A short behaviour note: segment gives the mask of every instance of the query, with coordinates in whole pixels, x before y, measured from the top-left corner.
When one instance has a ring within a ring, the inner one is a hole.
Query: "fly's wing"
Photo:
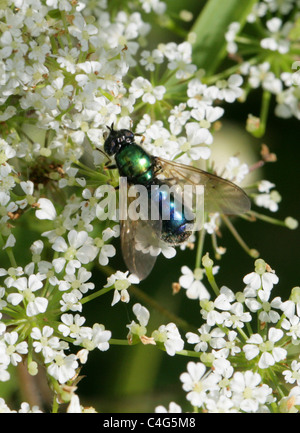
[[[127,197],[127,188],[122,187],[121,182],[119,195],[120,205],[120,213],[122,216],[122,220],[120,217],[121,235],[121,247],[124,260],[126,265],[130,272],[134,274],[141,280],[145,279],[150,273],[156,261],[157,256],[160,251],[155,245],[160,237],[161,227],[161,219],[151,220],[146,209],[142,209],[139,214],[140,218],[136,219],[129,218],[132,214],[130,207],[133,203],[135,197]],[[149,197],[148,202],[148,210],[151,206],[151,201]]]
[[[222,214],[231,214],[236,215],[244,213],[250,210],[250,199],[242,189],[235,184],[218,176],[206,172],[200,169],[172,161],[165,160],[157,156],[156,161],[157,165],[161,170],[160,172],[165,176],[169,183],[177,184],[183,187],[183,186],[188,184],[197,185],[203,185],[204,189],[204,210],[209,213],[218,212]]]

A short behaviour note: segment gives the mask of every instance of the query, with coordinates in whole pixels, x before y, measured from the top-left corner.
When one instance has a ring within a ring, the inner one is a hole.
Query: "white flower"
[[[141,120],[137,125],[136,132],[143,135],[144,139],[143,143],[143,147],[150,153],[155,156],[166,157],[164,158],[170,159],[173,155],[175,151],[176,147],[176,142],[170,139],[170,132],[164,127],[163,122],[159,120],[153,123],[152,123],[149,115],[145,114]]]
[[[161,64],[163,61],[163,54],[157,49],[155,49],[151,52],[147,50],[143,50],[141,53],[141,57],[140,64],[144,66],[145,66],[145,70],[155,71],[155,64]]]
[[[214,213],[209,215],[208,217],[208,221],[204,223],[203,227],[207,232],[209,234],[213,234],[211,233],[217,232],[218,229],[220,224],[220,218],[219,220],[220,214],[217,212]]]
[[[268,396],[272,393],[272,389],[268,385],[264,384],[261,385],[262,378],[258,373],[254,373],[251,371],[247,371],[245,372],[235,372],[232,379],[230,383],[230,388],[233,394],[232,396],[232,400],[235,406],[240,408],[243,411],[247,413],[252,413],[257,412],[259,406],[264,404],[268,401]]]
[[[280,203],[281,199],[281,197],[278,191],[274,190],[269,193],[265,193],[259,194],[254,197],[255,204],[258,206],[263,207],[270,210],[271,212],[275,212],[279,209],[278,203]]]
[[[242,96],[243,92],[243,91],[240,86],[242,85],[243,81],[242,77],[238,74],[234,74],[229,77],[228,81],[225,81],[217,82],[217,86],[219,87],[218,98],[227,102],[231,103],[235,101],[237,99]]]
[[[240,23],[238,22],[232,22],[229,26],[227,31],[225,34],[225,38],[227,42],[227,49],[228,53],[232,54],[236,53],[238,48],[236,43],[234,41],[237,33],[239,32],[240,28]]]
[[[72,354],[67,356],[60,350],[55,356],[51,364],[47,368],[47,372],[53,377],[58,380],[60,384],[64,384],[75,376],[77,367],[78,367],[78,363],[76,359],[76,355]]]
[[[61,319],[62,323],[58,327],[58,329],[63,335],[65,337],[69,336],[75,339],[79,338],[81,335],[81,328],[83,324],[84,324],[86,319],[78,314],[75,314],[75,316],[71,314],[63,314],[60,319]]]
[[[83,346],[84,350],[91,351],[97,348],[101,351],[106,351],[109,349],[109,345],[108,341],[110,340],[111,336],[111,331],[105,329],[104,325],[96,323],[95,322],[92,328],[88,327],[82,327],[76,340],[73,344]],[[86,353],[82,359],[86,358],[87,354]]]
[[[45,312],[47,308],[48,304],[48,300],[43,297],[35,297],[34,292],[40,289],[43,285],[41,280],[45,276],[31,274],[28,279],[25,277],[18,278],[16,281],[12,282],[11,286],[17,288],[19,293],[12,293],[7,296],[7,301],[13,305],[17,305],[24,300],[26,303],[26,314],[31,317]]]
[[[80,403],[79,397],[75,394],[73,394],[71,398],[71,400],[67,409],[67,413],[81,413],[83,412],[83,408]]]
[[[280,317],[279,313],[273,310],[272,308],[279,309],[281,308],[281,298],[279,297],[274,298],[271,302],[268,302],[269,298],[269,292],[264,291],[260,290],[258,294],[258,296],[261,302],[261,306],[262,310],[260,312],[258,317],[261,322],[267,323],[271,322],[272,323],[276,323],[279,321]]]
[[[147,330],[146,329],[150,316],[150,314],[148,310],[140,304],[138,304],[140,303],[134,304],[133,309],[132,307],[133,312],[137,318],[139,323],[138,325],[133,319],[130,324],[125,326],[129,329],[129,332],[127,336],[128,340],[132,338],[132,335],[136,335],[139,337],[146,335]]]
[[[211,394],[213,395],[207,397],[205,404],[206,409],[208,413],[236,413],[237,411],[231,399],[224,395],[215,394]]]
[[[87,24],[85,20],[81,14],[75,12],[72,22],[72,26],[69,27],[69,33],[79,40],[82,51],[88,51],[89,43],[93,44],[97,47],[97,37],[98,31],[97,27],[91,24]]]
[[[231,395],[227,388],[228,386],[228,381],[232,376],[234,372],[234,369],[229,360],[228,360],[223,357],[220,357],[213,360],[213,362],[212,367],[214,372],[221,376],[226,381],[221,380],[219,381],[218,386],[220,387],[220,391],[226,395]]]
[[[32,408],[31,409],[29,403],[25,402],[22,402],[21,405],[20,410],[19,408],[18,413],[42,413],[42,412],[37,405],[32,406]]]
[[[291,364],[291,369],[289,370],[284,370],[282,373],[285,379],[285,382],[288,383],[292,384],[296,382],[297,382],[297,385],[300,385],[300,362],[296,360],[293,360]]]
[[[156,407],[155,409],[155,413],[182,413],[182,410],[180,406],[174,402],[170,402],[169,404],[169,408],[168,409],[161,405]]]
[[[102,266],[106,266],[109,262],[109,258],[110,258],[116,255],[116,250],[114,246],[113,245],[105,244],[103,243],[101,247],[100,246],[99,263]],[[98,242],[96,244],[99,248],[99,242]]]
[[[233,356],[240,352],[242,350],[239,346],[240,342],[235,331],[229,331],[227,335],[227,338],[218,338],[217,343],[217,345],[211,347],[214,347],[219,350],[214,352],[215,356],[219,358],[219,357],[226,358],[229,356]]]
[[[179,282],[182,288],[187,289],[186,294],[188,298],[193,299],[210,299],[210,295],[201,280],[202,280],[204,271],[199,268],[194,270],[194,272],[187,267],[188,266],[184,266],[180,269],[183,275],[179,278]]]
[[[269,62],[264,62],[256,66],[251,66],[249,70],[249,83],[252,88],[257,88],[261,85],[264,89],[268,90],[276,95],[282,91],[282,81],[278,78],[276,78],[275,74],[269,70],[271,66]]]
[[[115,286],[114,296],[111,306],[115,305],[119,300],[128,303],[130,298],[127,290],[130,285],[139,283],[139,279],[133,274],[128,276],[129,270],[124,273],[120,271],[115,272],[117,273],[111,275],[107,280],[107,284],[103,287],[109,287],[113,285]]]
[[[10,374],[7,370],[8,365],[4,364],[0,364],[0,382],[5,382],[9,380],[10,378]],[[0,413],[1,411],[1,404],[0,406]],[[1,358],[1,353],[0,355],[0,360]]]
[[[105,329],[104,325],[103,325],[96,323],[93,326],[93,335],[92,340],[96,347],[101,351],[105,351],[109,349],[109,345],[108,341],[110,340],[112,334],[111,331]]]
[[[289,413],[294,413],[298,412],[298,407],[300,403],[300,386],[295,386],[290,390],[289,394],[281,399],[280,403],[283,403],[283,407],[285,407],[286,412]]]
[[[15,366],[22,361],[21,355],[28,353],[28,346],[27,342],[23,341],[17,343],[19,336],[17,332],[13,331],[11,332],[6,332],[4,335],[2,340],[0,340],[0,362],[5,365],[7,365],[10,363]]]
[[[291,292],[290,298],[287,302],[282,303],[281,308],[285,315],[290,319],[295,315],[293,314],[295,314],[300,317],[300,286],[299,288],[298,286],[293,288]]]
[[[228,327],[239,328],[245,327],[244,326],[244,322],[249,322],[253,319],[252,318],[249,312],[244,312],[243,307],[243,306],[240,302],[235,302],[231,307],[229,311],[230,315],[225,318],[224,322],[224,326]]]
[[[80,70],[84,72],[84,74],[77,74],[75,78],[79,86],[83,88],[92,84],[95,88],[96,89],[99,84],[99,78],[98,80],[96,76],[101,75],[102,64],[98,61],[86,61],[86,62],[78,64],[77,67]]]
[[[106,351],[109,349],[109,345],[108,341],[110,340],[112,334],[111,331],[105,329],[104,325],[96,323],[93,325],[92,332],[92,336],[91,340],[95,347],[97,348],[101,351]]]
[[[275,184],[272,183],[267,180],[261,180],[258,185],[258,191],[264,193],[270,193],[270,191],[274,186],[275,188]]]
[[[214,307],[221,310],[225,311],[225,313],[222,313],[220,318],[215,310],[208,313],[208,321],[207,323],[212,324],[209,320],[214,321],[219,324],[223,322],[226,327],[231,327],[235,328],[244,326],[244,322],[248,322],[252,319],[250,313],[243,311],[243,306],[241,302],[236,302],[232,303],[235,299],[235,295],[230,289],[223,285],[220,290],[220,295],[215,299],[214,303]],[[220,319],[222,320],[220,323]]]
[[[187,79],[196,71],[197,67],[191,63],[192,57],[191,58],[192,52],[192,45],[186,41],[178,45],[174,43],[167,44],[174,49],[167,50],[165,53],[169,60],[168,67],[171,70],[177,70],[175,75],[177,79]]]
[[[213,300],[212,302],[206,299],[200,301],[200,304],[201,308],[200,312],[203,318],[209,326],[219,325],[223,324],[224,320],[231,315],[227,312],[223,312],[221,313],[215,309]]]
[[[180,379],[183,384],[183,389],[188,393],[186,398],[190,401],[193,406],[200,407],[206,402],[207,397],[207,393],[218,389],[217,383],[221,377],[217,374],[206,374],[206,368],[204,364],[200,363],[196,363],[191,361],[187,365],[187,372],[185,372],[180,375]]]
[[[80,52],[76,47],[68,48],[70,47],[66,47],[62,48],[58,49],[59,56],[57,57],[57,61],[60,65],[61,67],[66,69],[66,71],[72,73],[70,74],[75,74],[76,70],[76,62],[78,58]]]
[[[93,244],[93,239],[89,237],[87,231],[82,231],[78,232],[75,230],[71,230],[68,234],[68,238],[69,246],[64,238],[60,236],[56,238],[52,246],[53,250],[58,252],[63,253],[63,258],[60,259],[60,266],[63,266],[67,261],[67,273],[74,273],[75,269],[80,267],[80,263],[86,264],[94,260],[96,256],[98,250]]]
[[[249,172],[249,170],[248,165],[244,163],[242,165],[240,162],[238,158],[236,157],[230,157],[228,162],[226,166],[226,171],[224,177],[229,180],[233,181],[238,184],[242,182],[242,181]]]
[[[256,3],[252,6],[252,10],[250,14],[247,17],[247,21],[251,23],[255,22],[258,17],[264,17],[268,9],[268,5],[264,3],[260,2],[261,3]]]
[[[158,0],[139,0],[143,9],[146,13],[149,13],[153,10],[157,15],[163,14],[166,8],[166,3]]]
[[[217,121],[220,117],[222,117],[224,113],[224,109],[220,107],[213,107],[209,105],[205,106],[197,106],[191,110],[191,117],[199,122],[199,125],[203,128],[209,129],[212,128],[212,124]],[[212,136],[210,133],[210,138],[212,142]]]
[[[67,290],[71,288],[74,289],[79,290],[83,294],[87,293],[89,290],[93,290],[95,286],[93,282],[88,282],[92,275],[92,273],[88,271],[83,267],[80,267],[77,273],[77,277],[75,274],[65,274],[64,279],[61,283],[63,284],[59,285],[59,290]]]
[[[60,301],[61,306],[60,310],[63,312],[70,310],[73,311],[82,311],[82,305],[80,301],[82,297],[81,291],[77,290],[73,290],[73,291],[69,293],[65,293],[62,295],[62,299]]]
[[[158,100],[163,99],[163,96],[166,91],[165,87],[161,85],[159,86],[153,87],[149,80],[142,77],[136,77],[132,82],[129,91],[136,98],[142,97],[142,101],[146,103],[153,104]]]
[[[170,323],[167,325],[162,325],[155,331],[153,331],[152,336],[154,341],[163,343],[165,347],[166,351],[170,356],[174,356],[176,352],[183,350],[184,343],[176,326],[174,323]]]
[[[193,351],[200,352],[198,351],[206,352],[209,347],[217,349],[223,346],[223,341],[225,342],[224,337],[226,333],[219,328],[213,328],[212,331],[210,325],[204,324],[198,329],[199,335],[189,331],[186,335],[187,341],[190,344],[196,344]]]
[[[282,360],[286,358],[288,352],[284,349],[275,345],[284,335],[283,330],[274,328],[270,328],[268,332],[268,340],[264,340],[260,334],[254,334],[247,340],[247,344],[242,347],[245,353],[246,359],[250,360],[260,355],[258,363],[258,367],[264,369],[269,367]]]
[[[205,160],[209,158],[211,154],[211,150],[208,146],[212,143],[212,136],[207,128],[201,128],[197,122],[191,122],[185,125],[185,127],[187,136],[186,139],[182,136],[179,140],[179,153],[183,152],[187,154],[192,160],[197,160],[201,158]]]
[[[11,411],[10,409],[5,402],[6,401],[2,398],[0,398],[0,412],[3,413],[11,413],[16,411]]]
[[[44,89],[43,87],[41,94],[44,96],[47,107],[53,110],[59,108],[62,110],[67,110],[69,106],[71,99],[72,94],[74,89],[72,85],[64,85],[64,76],[59,76],[51,82],[51,85],[47,85]]]
[[[168,121],[170,124],[170,130],[172,134],[177,135],[182,131],[182,128],[190,117],[190,113],[187,109],[185,111],[186,105],[185,103],[180,103],[179,105],[174,107],[170,112],[170,117],[169,115]]]
[[[202,111],[207,109],[206,108],[212,105],[214,100],[218,98],[219,90],[217,86],[208,86],[202,83],[199,79],[195,78],[188,83],[188,87],[187,94],[189,98],[187,104],[189,107],[196,108]]]
[[[31,336],[35,341],[33,342],[33,346],[36,353],[40,353],[41,352],[44,358],[46,363],[51,361],[55,355],[56,351],[62,348],[58,337],[53,336],[54,329],[48,326],[44,326],[42,330],[36,327],[32,328]],[[65,343],[65,348],[67,348],[69,344]]]
[[[288,316],[288,320],[287,318],[282,319],[281,327],[287,331],[286,334],[287,335],[292,337],[292,344],[296,345],[300,344],[300,320],[299,316],[295,315],[291,316]]]
[[[256,272],[252,272],[248,274],[243,278],[243,282],[247,285],[247,287],[257,291],[262,288],[264,290],[268,292],[272,291],[273,285],[278,283],[279,279],[275,273],[273,272],[267,272],[266,267],[263,269],[259,270]]]
[[[60,179],[59,180],[58,184],[60,188],[63,188],[67,186],[72,186],[77,184],[83,187],[87,184],[85,178],[81,177],[76,177],[77,171],[78,173],[78,169],[74,167],[70,167],[66,166],[64,169],[64,177]],[[72,139],[75,143],[79,145],[82,144],[85,138],[85,135],[83,131],[76,130],[74,133],[70,133]],[[80,126],[79,124],[78,127]]]
[[[264,38],[260,41],[261,48],[268,49],[272,51],[277,51],[282,54],[288,53],[290,47],[290,43],[288,39],[288,35],[290,30],[292,26],[292,22],[288,22],[282,27],[282,21],[279,17],[274,17],[267,21],[266,24],[270,34],[270,37]]]

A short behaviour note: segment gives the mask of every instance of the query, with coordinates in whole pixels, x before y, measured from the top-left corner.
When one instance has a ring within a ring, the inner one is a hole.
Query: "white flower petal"
[[[36,216],[38,219],[45,220],[43,219],[49,220],[53,220],[56,218],[57,214],[56,215],[56,210],[52,202],[48,199],[44,198],[40,198],[37,203],[39,204],[39,208],[36,211]]]

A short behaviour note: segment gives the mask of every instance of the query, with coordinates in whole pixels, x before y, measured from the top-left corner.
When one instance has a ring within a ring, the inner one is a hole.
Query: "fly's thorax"
[[[118,152],[115,157],[116,163],[119,170],[120,175],[127,177],[129,183],[147,185],[153,180],[154,176],[154,168],[153,157],[146,152],[142,147],[134,143],[129,143],[121,149]]]

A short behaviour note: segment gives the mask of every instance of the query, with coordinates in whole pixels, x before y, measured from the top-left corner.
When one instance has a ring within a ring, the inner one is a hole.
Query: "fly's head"
[[[134,143],[134,133],[131,131],[126,129],[116,130],[113,129],[113,123],[111,126],[107,126],[110,132],[104,143],[104,151],[109,155],[115,155],[121,148],[130,143]]]

